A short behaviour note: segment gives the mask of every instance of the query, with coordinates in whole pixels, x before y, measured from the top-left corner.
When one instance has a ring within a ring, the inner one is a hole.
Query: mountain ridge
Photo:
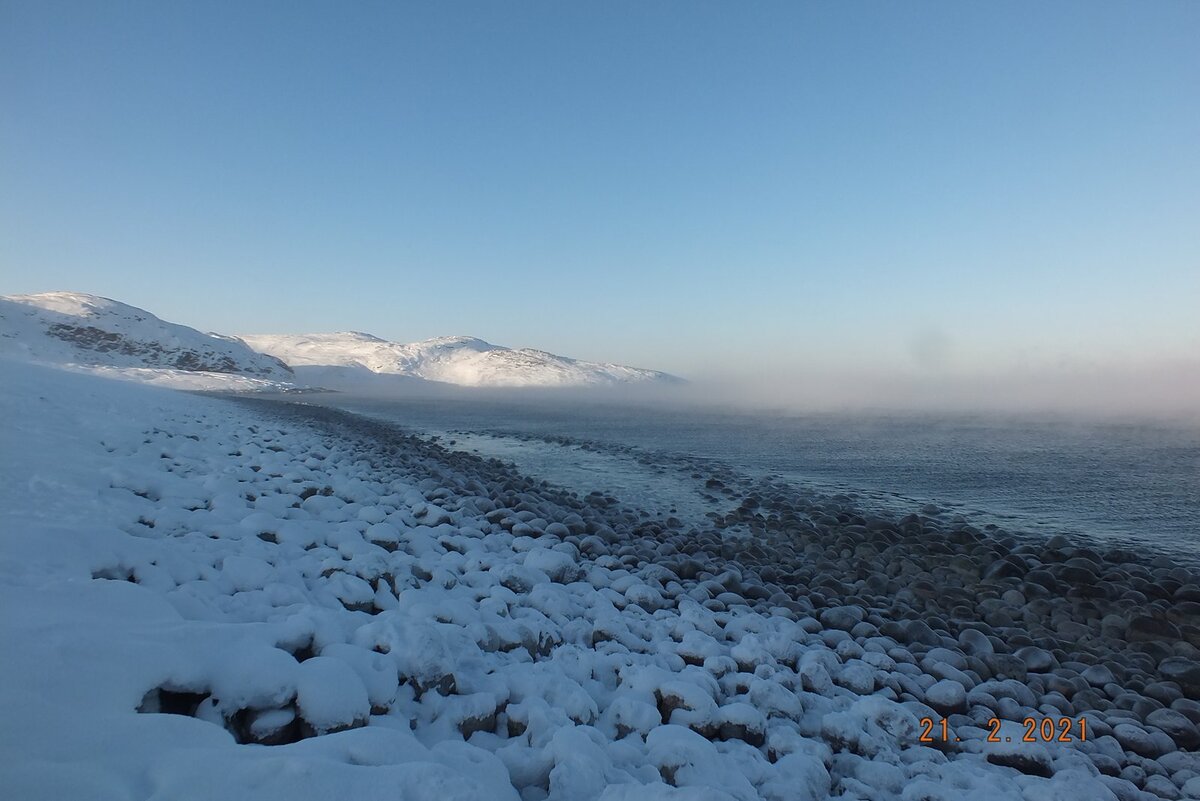
[[[305,334],[242,334],[240,339],[256,350],[275,356],[295,367],[360,367],[377,374],[402,375],[464,386],[512,387],[599,386],[653,383],[682,383],[682,379],[660,371],[575,359],[532,348],[509,348],[467,335],[442,336],[410,343],[391,342],[363,331]]]

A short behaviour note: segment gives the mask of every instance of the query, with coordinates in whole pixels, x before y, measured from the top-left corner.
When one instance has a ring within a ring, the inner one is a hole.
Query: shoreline
[[[1177,569],[1130,561],[1082,568],[1089,555],[1057,543],[1033,554],[931,516],[889,520],[861,515],[849,498],[801,496],[767,482],[744,487],[717,473],[731,508],[697,531],[599,495],[581,495],[387,424],[326,407],[253,398],[204,398],[28,368],[13,368],[12,391],[0,396],[22,464],[6,464],[1,490],[14,535],[0,545],[0,621],[12,655],[0,668],[0,703],[6,722],[0,772],[22,797],[61,797],[86,786],[113,788],[111,798],[152,783],[160,795],[183,799],[217,797],[253,785],[282,800],[303,787],[369,795],[400,786],[413,798],[544,799],[872,799],[1172,799],[1200,795],[1194,645],[1171,640],[1120,648],[1084,632],[1106,604],[1128,610],[1132,596],[1087,596],[1104,581],[1072,581],[1064,597],[1014,598],[1015,588],[1068,580],[1065,570],[1124,571],[1130,592],[1142,592]],[[1067,740],[1020,742],[1025,717],[1069,722]],[[988,742],[993,728],[1018,742]],[[1193,602],[1155,599],[1156,610]]]
[[[1105,470],[1137,474],[1139,459],[1159,459],[1145,479],[1102,482],[1094,487],[1086,471],[1069,466],[1090,458],[1085,438],[1099,438],[1097,447],[1106,447],[1104,436],[1127,437],[1125,427],[1113,423],[1052,439],[1070,457],[1062,461],[1063,473],[1047,462],[1018,475],[998,492],[980,482],[980,472],[932,466],[933,458],[953,458],[954,452],[939,453],[941,439],[915,442],[927,451],[916,456],[933,471],[915,470],[904,448],[885,448],[878,460],[851,423],[881,427],[880,436],[910,437],[911,416],[899,414],[879,418],[851,416],[843,421],[851,428],[829,427],[818,414],[804,416],[801,423],[774,428],[772,422],[750,411],[734,417],[741,422],[724,429],[730,415],[711,415],[722,436],[696,436],[696,424],[710,420],[708,415],[687,419],[690,424],[672,427],[675,418],[660,407],[648,418],[649,429],[624,431],[634,407],[603,406],[595,424],[584,414],[573,425],[563,414],[566,406],[547,406],[548,421],[543,424],[535,410],[485,401],[436,413],[426,401],[383,403],[378,397],[313,398],[311,402],[411,428],[410,413],[417,429],[446,434],[446,440],[478,437],[481,452],[512,460],[535,475],[555,480],[563,459],[551,456],[556,447],[586,456],[608,454],[656,471],[674,471],[691,460],[699,472],[734,466],[742,478],[772,478],[827,497],[843,493],[857,499],[864,512],[899,517],[932,504],[963,516],[978,529],[992,523],[1017,536],[1045,539],[1059,533],[1094,548],[1118,547],[1155,550],[1200,569],[1194,522],[1200,511],[1177,480],[1164,496],[1148,482],[1186,475],[1196,466],[1177,455],[1194,446],[1195,429],[1179,430],[1168,447],[1158,435],[1138,444],[1143,449],[1103,464]],[[965,443],[985,450],[980,461],[970,463],[984,471],[1009,469],[1013,450],[988,446],[993,440],[977,432],[991,430],[995,437],[1016,436],[1017,448],[1033,445],[1031,431],[1048,422],[1039,418],[990,419],[994,426],[980,426],[976,415],[951,419],[950,427],[964,426]],[[794,464],[782,448],[756,449],[753,458],[734,444],[742,437],[780,437],[779,444],[793,446],[803,458]],[[838,470],[824,469],[815,455],[827,444]],[[670,437],[656,436],[657,421],[684,439],[682,453]],[[562,484],[581,490],[587,482],[567,478]],[[628,498],[635,505],[655,505],[657,499]],[[551,455],[548,464],[540,464],[542,454]]]
[[[990,531],[938,514],[913,513],[895,520],[861,513],[849,496],[790,498],[793,488],[766,480],[736,488],[738,479],[728,470],[712,476],[731,499],[741,503],[722,517],[714,515],[712,530],[690,532],[656,519],[649,522],[628,512],[612,526],[614,538],[602,545],[574,535],[562,538],[593,558],[621,553],[623,565],[667,571],[659,583],[678,582],[683,596],[718,614],[742,605],[761,613],[820,621],[823,631],[844,631],[857,640],[885,637],[913,657],[925,675],[964,686],[961,702],[924,707],[928,713],[945,716],[960,729],[981,729],[984,706],[1006,720],[1031,715],[1087,715],[1095,738],[1117,735],[1114,741],[1143,757],[1199,748],[1200,695],[1200,572],[1179,566],[1162,555],[1146,556],[1124,548],[1093,546],[1061,536],[1012,535],[994,526]],[[1016,711],[984,690],[1005,681],[1018,681],[1037,701]],[[884,684],[896,701],[918,705],[928,699],[916,687],[898,681]],[[1170,733],[1145,742],[1129,725]],[[388,423],[369,421],[350,424],[383,433]],[[1117,776],[1108,760],[1099,759],[1101,773]],[[325,413],[366,421],[361,416],[326,408]],[[739,527],[748,533],[735,539],[720,533]],[[459,454],[431,441],[429,447]]]

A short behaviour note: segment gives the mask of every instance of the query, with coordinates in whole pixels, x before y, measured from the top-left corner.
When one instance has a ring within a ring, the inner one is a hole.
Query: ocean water
[[[513,462],[525,473],[584,493],[598,490],[636,506],[688,518],[716,508],[693,473],[706,461],[727,466],[748,477],[774,476],[798,487],[820,491],[855,493],[867,508],[907,512],[929,502],[962,514],[978,524],[993,522],[1013,531],[1064,533],[1131,545],[1148,544],[1192,556],[1200,556],[1200,427],[1160,422],[1076,422],[1028,417],[755,414],[593,404],[421,398],[385,401],[330,394],[316,401],[392,421],[415,431],[441,436],[450,446]],[[567,438],[567,443],[548,443],[531,437]],[[596,449],[580,449],[581,441],[596,443]]]

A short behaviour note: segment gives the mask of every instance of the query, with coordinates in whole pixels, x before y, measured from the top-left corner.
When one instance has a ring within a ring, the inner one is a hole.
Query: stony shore
[[[793,621],[834,653],[836,664],[802,662],[744,642],[728,642],[730,659],[716,667],[725,649],[682,641],[677,650],[686,665],[712,670],[735,690],[747,689],[730,676],[791,673],[797,689],[822,695],[834,687],[898,702],[916,718],[946,719],[954,738],[928,744],[945,754],[986,751],[992,720],[1086,718],[1087,740],[1035,744],[988,754],[989,761],[1034,775],[1053,776],[1056,753],[1071,750],[1084,755],[1116,798],[1182,798],[1200,792],[1200,662],[1200,573],[1165,556],[1072,541],[1065,537],[1018,536],[992,525],[977,529],[961,517],[929,505],[897,518],[867,513],[849,496],[800,492],[778,481],[749,482],[731,471],[697,461],[689,466],[713,496],[728,499],[729,509],[704,528],[687,528],[677,519],[629,509],[598,493],[582,496],[533,482],[497,460],[482,459],[357,417],[308,406],[287,411],[350,430],[367,444],[400,441],[389,454],[449,468],[436,482],[454,486],[453,475],[474,475],[486,488],[485,519],[516,536],[561,542],[595,565],[648,577],[652,600],[631,602],[651,612],[690,601],[718,616],[753,613]],[[691,726],[709,738],[719,736],[720,724],[711,719]],[[825,731],[834,754],[857,748]],[[677,699],[658,702],[664,723],[669,721]]]

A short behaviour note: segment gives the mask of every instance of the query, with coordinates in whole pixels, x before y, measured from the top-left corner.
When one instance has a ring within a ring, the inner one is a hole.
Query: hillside
[[[150,369],[152,377],[161,378],[181,373],[221,374],[231,378],[224,383],[238,384],[241,377],[282,383],[293,380],[292,370],[279,359],[255,351],[236,338],[204,333],[189,327],[165,321],[142,309],[99,296],[69,292],[52,292],[39,294],[0,296],[0,356],[60,365],[85,365],[102,371],[135,374]]]

